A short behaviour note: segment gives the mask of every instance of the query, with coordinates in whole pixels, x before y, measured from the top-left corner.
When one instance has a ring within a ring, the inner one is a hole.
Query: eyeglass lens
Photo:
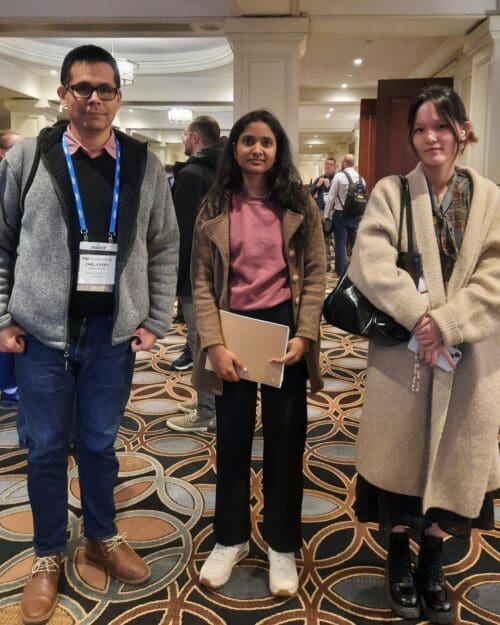
[[[111,100],[115,98],[118,92],[117,88],[106,85],[99,85],[95,87],[87,83],[80,83],[75,85],[70,85],[69,87],[74,94],[78,97],[87,99],[91,97],[93,92],[96,91],[99,97],[103,100]]]

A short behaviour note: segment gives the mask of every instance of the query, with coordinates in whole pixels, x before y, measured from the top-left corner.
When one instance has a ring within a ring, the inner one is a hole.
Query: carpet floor
[[[258,420],[253,447],[251,518],[253,528],[250,556],[237,566],[229,583],[215,593],[198,585],[198,571],[213,545],[212,524],[215,495],[215,433],[174,433],[165,426],[166,419],[176,412],[176,403],[195,398],[188,373],[171,372],[169,364],[178,356],[184,341],[184,327],[175,324],[166,338],[149,353],[138,354],[130,399],[116,445],[120,466],[116,498],[118,527],[147,560],[153,577],[142,587],[132,587],[109,579],[101,568],[86,561],[82,548],[81,508],[77,468],[73,457],[69,461],[69,545],[60,584],[60,603],[49,625],[373,625],[400,622],[387,607],[384,594],[384,563],[387,541],[374,525],[359,525],[352,511],[355,475],[353,447],[361,415],[367,351],[367,342],[324,326],[322,330],[322,366],[326,388],[308,400],[308,436],[304,460],[303,547],[297,559],[300,575],[300,592],[291,600],[275,599],[269,594],[266,546],[262,537],[262,434]],[[32,523],[26,485],[26,452],[18,448],[13,408],[0,408],[0,625],[20,625],[19,598],[30,566]],[[458,606],[458,623],[465,625],[497,625],[500,621],[500,501],[496,501],[496,528],[491,531],[474,531],[469,545],[456,539],[446,540],[444,548],[445,571]],[[423,625],[426,621],[419,619],[408,623]]]

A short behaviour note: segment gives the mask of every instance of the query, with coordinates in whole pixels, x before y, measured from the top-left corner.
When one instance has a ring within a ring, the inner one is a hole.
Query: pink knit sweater
[[[284,252],[282,225],[278,211],[270,199],[253,197],[246,195],[233,195],[230,216],[230,256],[229,301],[230,308],[234,310],[253,310],[270,308],[291,299],[288,270]]]

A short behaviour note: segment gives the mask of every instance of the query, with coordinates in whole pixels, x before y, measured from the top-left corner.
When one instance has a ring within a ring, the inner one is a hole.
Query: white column
[[[35,100],[9,99],[4,101],[4,105],[10,114],[10,128],[24,138],[31,137],[36,137],[43,128],[52,125],[56,122],[59,111],[51,107],[49,103]]]
[[[491,16],[469,35],[464,45],[464,53],[471,58],[470,107],[469,114],[480,143],[470,145],[470,165],[483,175],[500,185],[500,124],[498,119],[500,96],[500,16]]]
[[[293,148],[297,153],[299,132],[298,126],[300,57],[304,54],[309,24],[308,18],[236,18],[225,20],[225,33],[234,52],[234,120],[238,119],[241,115],[258,108],[267,108],[275,114],[283,125],[290,139]]]

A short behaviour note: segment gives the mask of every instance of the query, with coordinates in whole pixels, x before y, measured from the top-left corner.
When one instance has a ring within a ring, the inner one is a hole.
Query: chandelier
[[[178,107],[173,108],[168,110],[167,113],[169,123],[178,125],[182,127],[189,125],[192,121],[193,117],[193,113],[190,109]]]
[[[117,58],[116,60],[118,67],[120,75],[122,87],[133,84],[134,80],[134,72],[139,66],[137,62],[131,61],[127,59],[121,59]]]

